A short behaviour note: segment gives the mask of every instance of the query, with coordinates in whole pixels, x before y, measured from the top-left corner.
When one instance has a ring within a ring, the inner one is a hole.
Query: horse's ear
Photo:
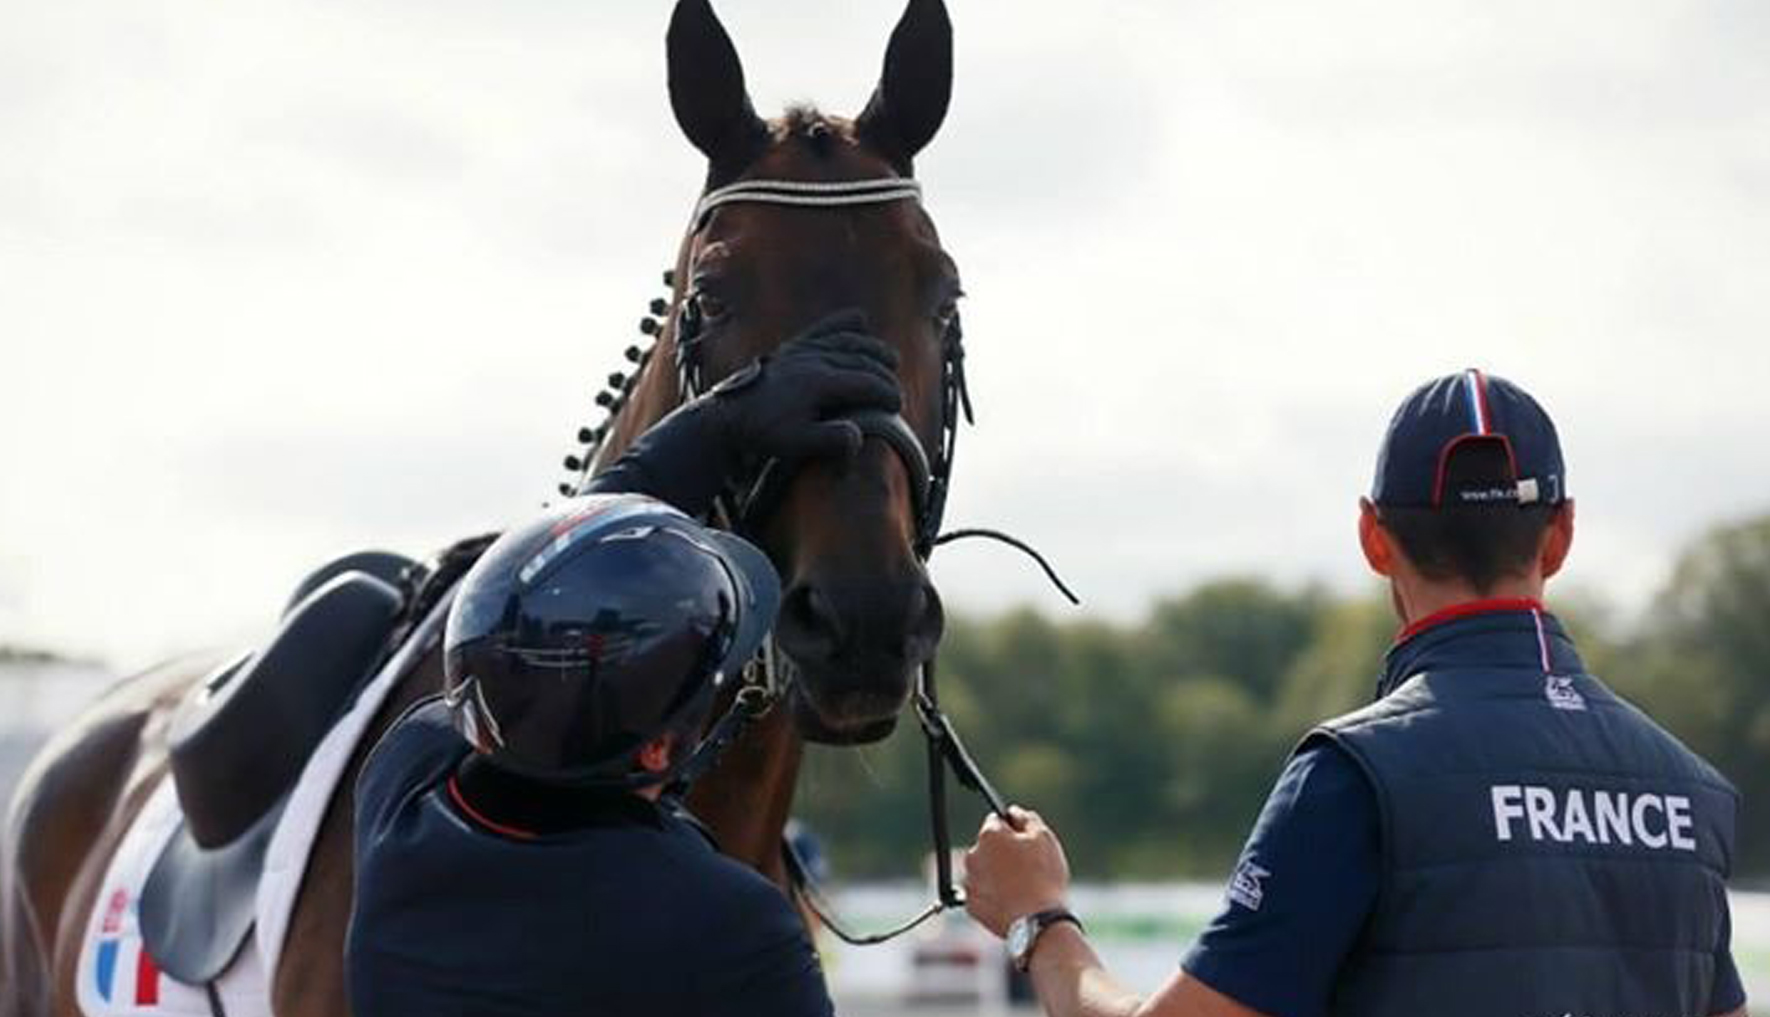
[[[678,0],[667,33],[668,89],[676,120],[687,137],[717,168],[747,160],[767,129],[755,112],[747,94],[741,62],[730,38],[707,0]]]
[[[857,133],[907,170],[911,159],[935,136],[948,110],[952,81],[952,28],[944,0],[910,0],[890,39],[879,84],[866,107],[856,121]]]

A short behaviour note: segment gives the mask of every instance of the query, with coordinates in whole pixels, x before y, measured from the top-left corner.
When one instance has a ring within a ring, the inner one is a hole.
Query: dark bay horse
[[[794,681],[787,701],[744,735],[697,785],[689,803],[714,831],[726,851],[782,881],[779,850],[804,740],[846,744],[874,741],[892,731],[920,665],[933,654],[943,626],[940,602],[919,558],[911,479],[901,457],[883,442],[870,440],[852,463],[807,463],[792,476],[756,533],[782,574],[786,591],[776,637]],[[598,453],[604,463],[684,398],[675,364],[679,327],[690,309],[699,321],[704,377],[712,383],[826,313],[857,306],[900,355],[905,417],[925,448],[937,448],[943,429],[942,344],[960,292],[956,268],[918,201],[890,201],[831,208],[736,202],[696,218],[679,249],[668,322]],[[76,1013],[73,986],[84,927],[110,859],[128,825],[167,772],[167,737],[172,715],[196,682],[224,658],[217,653],[179,659],[122,682],[47,746],[24,779],[13,802],[0,879],[0,1016]],[[911,0],[890,41],[879,86],[863,113],[851,120],[798,108],[767,122],[753,112],[736,52],[706,0],[679,0],[668,33],[670,97],[677,122],[708,161],[708,190],[749,179],[834,183],[911,177],[913,157],[934,135],[945,115],[951,85],[951,28],[941,0]],[[425,653],[381,707],[325,811],[276,970],[268,973],[274,1010],[282,1017],[346,1014],[342,946],[351,903],[352,784],[371,743],[408,704],[441,688],[441,654]]]

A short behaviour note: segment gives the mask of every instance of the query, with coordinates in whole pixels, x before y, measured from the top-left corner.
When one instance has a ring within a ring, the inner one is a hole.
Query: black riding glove
[[[860,450],[864,435],[846,416],[861,411],[898,412],[902,401],[896,378],[897,355],[887,344],[866,333],[866,318],[858,311],[843,311],[815,323],[773,352],[722,381],[706,394],[678,408],[641,435],[616,462],[591,480],[585,491],[646,493],[693,515],[704,515],[714,500],[737,477],[767,461],[852,456]]]

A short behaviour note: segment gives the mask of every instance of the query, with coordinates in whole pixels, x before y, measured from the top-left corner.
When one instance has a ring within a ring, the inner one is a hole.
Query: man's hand
[[[1016,919],[1047,908],[1061,907],[1067,895],[1070,873],[1059,839],[1037,813],[1014,806],[1009,809],[1013,827],[992,813],[983,823],[976,843],[965,855],[965,886],[967,909],[973,918],[997,936],[1004,936],[1009,925]]]
[[[751,460],[852,456],[860,450],[863,435],[855,425],[841,418],[859,411],[898,412],[902,403],[896,376],[898,360],[895,350],[866,332],[866,318],[856,309],[824,317],[752,366],[746,367],[713,388],[709,394],[733,453]]]

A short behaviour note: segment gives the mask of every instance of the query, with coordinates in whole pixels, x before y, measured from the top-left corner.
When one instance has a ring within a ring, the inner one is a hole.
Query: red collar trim
[[[449,796],[458,809],[473,822],[493,832],[519,840],[533,840],[540,836],[536,832],[521,828],[498,823],[487,817],[470,805],[461,792],[455,777],[450,775],[446,785]]]
[[[1396,639],[1396,643],[1402,643],[1428,629],[1456,619],[1485,614],[1518,611],[1545,611],[1544,605],[1534,598],[1487,598],[1453,605],[1418,620],[1402,629]]]

